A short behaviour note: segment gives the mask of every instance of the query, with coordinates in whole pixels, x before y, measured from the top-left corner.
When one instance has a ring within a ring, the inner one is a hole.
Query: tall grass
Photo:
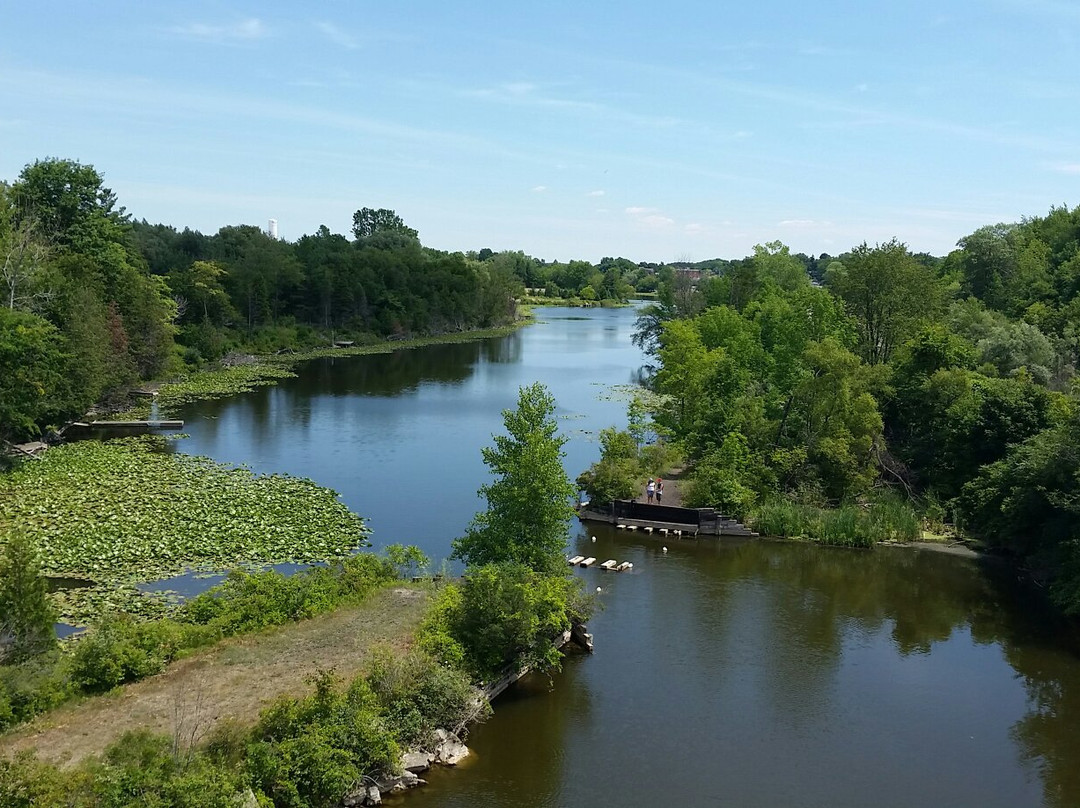
[[[764,535],[811,540],[823,544],[858,547],[870,547],[881,541],[915,541],[921,536],[920,522],[913,508],[907,503],[895,498],[886,498],[865,506],[848,504],[831,510],[797,503],[781,498],[772,498],[761,503],[752,514],[749,520],[756,531]]]

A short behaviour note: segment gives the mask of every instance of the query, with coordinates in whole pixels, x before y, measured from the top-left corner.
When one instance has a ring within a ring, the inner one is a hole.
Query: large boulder
[[[415,773],[421,772],[429,769],[434,759],[434,754],[430,752],[416,750],[406,752],[402,758],[402,769],[408,771]]]
[[[437,729],[436,734],[438,739],[434,754],[435,762],[449,766],[455,766],[470,754],[470,750],[455,734],[443,729]]]
[[[411,771],[405,770],[401,775],[397,776],[388,777],[378,781],[377,783],[379,791],[383,793],[399,793],[406,790],[420,786],[426,785],[426,781],[419,777]]]

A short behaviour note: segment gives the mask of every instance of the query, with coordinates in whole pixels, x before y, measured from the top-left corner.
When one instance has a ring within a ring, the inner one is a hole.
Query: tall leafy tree
[[[563,552],[566,544],[568,527],[573,511],[570,501],[575,491],[562,465],[564,438],[557,434],[554,399],[542,383],[520,388],[517,408],[502,413],[507,435],[494,435],[494,446],[482,449],[483,460],[494,476],[494,481],[482,486],[479,492],[487,501],[487,509],[477,514],[465,535],[453,541],[454,556],[473,566],[507,562],[524,564],[536,571],[555,572],[564,568]]]
[[[41,575],[36,551],[29,539],[22,531],[14,531],[0,554],[0,661],[18,662],[47,651],[56,645],[54,625],[57,616],[47,597],[47,586]]]
[[[828,275],[830,286],[844,301],[847,309],[857,320],[863,357],[872,364],[887,362],[896,348],[910,337],[941,309],[942,296],[935,272],[918,261],[901,241],[893,240],[871,247],[864,243],[852,251],[842,270],[830,271]]]

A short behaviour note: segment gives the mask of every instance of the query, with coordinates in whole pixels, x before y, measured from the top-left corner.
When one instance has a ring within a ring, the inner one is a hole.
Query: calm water
[[[596,527],[587,532],[575,528],[572,550],[635,563],[633,574],[580,571],[591,589],[601,585],[603,610],[592,621],[597,653],[569,659],[559,676],[529,680],[498,702],[496,716],[469,736],[476,759],[457,770],[433,773],[431,786],[407,796],[407,806],[1003,806],[1080,806],[1080,659],[1071,635],[1009,571],[947,556],[899,550],[853,551],[769,542],[663,540]],[[297,379],[252,394],[189,408],[182,450],[271,472],[305,475],[333,488],[372,525],[376,547],[400,540],[416,544],[441,559],[479,505],[475,491],[486,477],[479,450],[501,426],[499,411],[514,405],[518,386],[542,380],[559,401],[571,477],[597,457],[597,430],[625,422],[625,403],[610,388],[633,383],[643,358],[631,345],[632,310],[541,310],[542,323],[502,339],[311,364]]]

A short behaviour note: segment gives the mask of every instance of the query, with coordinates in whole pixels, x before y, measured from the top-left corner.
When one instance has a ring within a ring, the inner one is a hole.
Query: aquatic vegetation
[[[887,499],[864,506],[848,504],[834,509],[827,509],[801,504],[782,498],[771,498],[757,506],[749,519],[753,529],[764,535],[806,539],[824,544],[845,546],[870,547],[881,541],[917,541],[921,535],[921,525],[912,507],[906,503]]]
[[[45,574],[88,578],[97,582],[124,583],[153,580],[191,570],[207,571],[232,568],[240,564],[324,560],[346,556],[366,544],[367,526],[338,500],[336,493],[307,480],[283,475],[257,475],[248,469],[232,467],[204,458],[173,454],[164,441],[143,437],[101,442],[82,442],[56,447],[39,462],[27,463],[0,478],[0,543],[18,526],[35,539]],[[71,597],[89,597],[81,591]]]
[[[277,363],[256,362],[194,373],[187,378],[164,385],[159,389],[158,404],[169,412],[183,404],[194,401],[225,397],[252,390],[257,387],[276,384],[280,379],[293,378],[296,374]]]

